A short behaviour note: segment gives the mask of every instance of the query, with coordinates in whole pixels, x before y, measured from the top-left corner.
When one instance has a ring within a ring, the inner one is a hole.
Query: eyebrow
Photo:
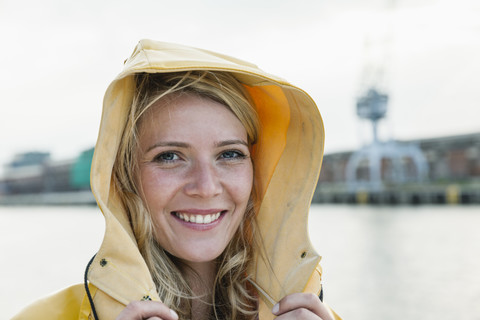
[[[189,144],[181,142],[174,141],[171,141],[167,142],[160,142],[156,143],[148,148],[146,152],[148,153],[150,151],[156,148],[161,147],[175,147],[186,148],[188,149],[192,147]],[[248,148],[248,143],[243,140],[239,139],[234,139],[230,140],[226,140],[215,143],[215,147],[222,147],[230,145],[234,145],[238,144],[247,146]]]
[[[156,143],[148,148],[146,152],[148,152],[158,147],[175,147],[186,148],[190,148],[190,145],[186,143],[173,141],[171,142],[160,142]]]
[[[227,140],[221,141],[215,144],[216,147],[221,147],[231,145],[239,144],[244,145],[248,147],[248,143],[243,140],[239,139],[234,139],[232,140]]]

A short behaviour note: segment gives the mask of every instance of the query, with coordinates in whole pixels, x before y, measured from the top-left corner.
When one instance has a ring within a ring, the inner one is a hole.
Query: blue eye
[[[178,155],[172,152],[165,152],[158,155],[154,158],[154,161],[159,162],[172,162],[179,159]]]
[[[228,150],[230,151],[226,151],[221,154],[220,157],[224,159],[241,159],[245,158],[245,156],[242,152],[233,150]]]

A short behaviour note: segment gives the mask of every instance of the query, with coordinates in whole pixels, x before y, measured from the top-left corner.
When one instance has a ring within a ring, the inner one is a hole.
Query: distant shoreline
[[[60,192],[39,193],[29,194],[0,195],[0,205],[5,206],[28,205],[96,205],[96,201],[91,191],[89,190],[82,191]]]

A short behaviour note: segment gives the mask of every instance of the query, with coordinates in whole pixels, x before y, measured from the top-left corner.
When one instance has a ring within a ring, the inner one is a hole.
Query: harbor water
[[[460,319],[471,320],[480,319],[480,206],[373,206],[317,205],[311,208],[309,225],[311,241],[322,256],[323,276],[325,301],[345,319],[367,320],[384,319],[394,320],[407,319]],[[104,230],[103,218],[97,207],[0,207],[0,246],[1,250],[0,301],[2,312],[0,319],[8,319],[23,306],[40,297],[74,283],[82,282],[85,266],[101,244]]]

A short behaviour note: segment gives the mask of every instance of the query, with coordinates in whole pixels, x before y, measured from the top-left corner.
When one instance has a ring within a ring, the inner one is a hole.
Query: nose
[[[206,198],[214,197],[218,195],[222,192],[223,188],[217,173],[213,165],[206,162],[196,164],[190,173],[191,176],[188,183],[186,184],[184,189],[186,194],[190,196]]]

